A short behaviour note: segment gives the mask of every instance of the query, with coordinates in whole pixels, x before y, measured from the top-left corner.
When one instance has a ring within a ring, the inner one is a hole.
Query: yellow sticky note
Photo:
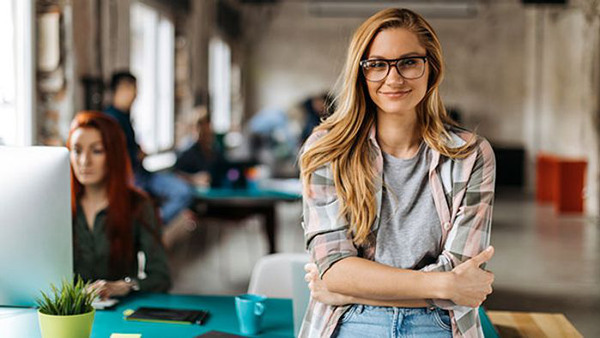
[[[115,333],[111,334],[110,338],[140,338],[143,336],[140,334],[126,334],[118,333]]]

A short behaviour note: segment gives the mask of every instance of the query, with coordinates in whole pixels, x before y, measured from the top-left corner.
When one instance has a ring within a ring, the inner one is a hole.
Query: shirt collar
[[[455,130],[455,129],[445,124],[445,126],[450,136],[450,139],[446,141],[446,145],[450,148],[459,148],[465,145],[466,141],[459,136]],[[376,124],[374,123],[369,132],[369,139],[376,148],[381,151],[380,147],[378,144],[376,137]],[[436,151],[433,148],[432,151]]]

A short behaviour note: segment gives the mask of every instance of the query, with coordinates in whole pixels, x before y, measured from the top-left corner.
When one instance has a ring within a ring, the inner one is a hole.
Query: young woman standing
[[[308,268],[307,279],[310,283],[312,297],[300,334],[304,337],[381,337],[386,336],[483,337],[477,309],[492,289],[493,275],[479,267],[493,256],[493,248],[488,248],[494,194],[495,166],[493,151],[486,140],[456,126],[447,116],[438,89],[444,74],[441,46],[432,27],[418,14],[406,9],[387,9],[376,14],[364,22],[355,33],[349,48],[334,114],[317,127],[305,144],[300,160],[303,193],[305,238],[315,266]]]

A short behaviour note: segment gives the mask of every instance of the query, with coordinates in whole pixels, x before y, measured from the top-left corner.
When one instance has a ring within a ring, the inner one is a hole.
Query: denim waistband
[[[353,306],[358,313],[361,313],[365,311],[371,312],[390,313],[398,313],[404,315],[420,314],[429,313],[433,311],[442,311],[446,312],[447,311],[436,307],[420,307],[416,308],[402,307],[397,307],[375,306],[358,304],[354,304]]]

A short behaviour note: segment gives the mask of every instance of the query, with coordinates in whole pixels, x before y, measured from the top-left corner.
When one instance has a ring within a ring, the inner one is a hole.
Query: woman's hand
[[[330,292],[323,281],[319,276],[317,266],[313,263],[307,263],[304,268],[306,272],[305,279],[308,283],[312,298],[319,302],[329,305],[337,306],[349,304],[353,303],[352,301],[352,297],[343,295],[342,294]]]
[[[191,175],[191,180],[194,185],[198,187],[209,187],[211,182],[211,177],[209,173],[204,171]]]
[[[494,280],[493,273],[481,269],[480,266],[491,259],[494,253],[494,248],[490,246],[485,250],[476,256],[468,260],[457,266],[451,271],[450,300],[459,305],[473,307],[477,307],[481,305],[488,295],[492,293],[492,284]]]
[[[122,280],[114,281],[98,280],[89,286],[91,290],[95,291],[98,296],[103,300],[115,296],[124,296],[130,293],[131,289],[131,284],[126,282]]]

